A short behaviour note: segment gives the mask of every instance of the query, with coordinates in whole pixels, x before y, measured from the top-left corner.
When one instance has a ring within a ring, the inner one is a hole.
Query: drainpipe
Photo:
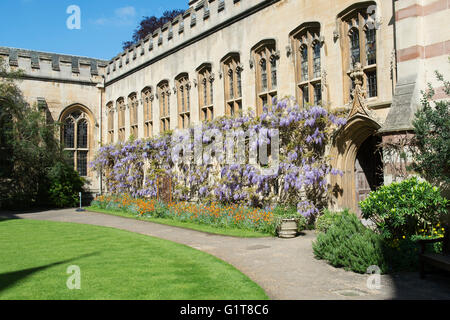
[[[96,86],[99,90],[99,137],[100,145],[102,145],[103,139],[102,140],[103,134],[103,125],[102,127],[103,120],[102,122],[103,116],[103,111],[102,107],[103,103],[103,94],[104,90],[105,78],[103,74],[102,76],[102,81]],[[100,194],[102,195],[103,193],[103,187],[102,183],[103,179],[103,175],[102,170],[100,170],[99,181]]]

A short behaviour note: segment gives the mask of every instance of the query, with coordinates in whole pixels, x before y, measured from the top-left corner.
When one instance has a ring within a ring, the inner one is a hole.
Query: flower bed
[[[236,205],[221,205],[217,203],[205,204],[197,204],[186,202],[174,202],[167,204],[162,203],[152,199],[134,198],[128,195],[101,196],[95,199],[91,205],[94,208],[116,211],[132,214],[143,217],[166,218],[184,222],[191,222],[218,227],[232,228],[249,230],[276,235],[277,218],[271,210],[265,210],[261,209],[244,207]]]

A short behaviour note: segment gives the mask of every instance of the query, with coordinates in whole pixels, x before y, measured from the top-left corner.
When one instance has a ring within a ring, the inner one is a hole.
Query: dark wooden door
[[[360,164],[360,162],[358,158],[357,157],[355,164],[355,178],[356,198],[358,203],[363,200],[367,197],[371,190],[371,188],[366,174]],[[361,212],[359,205],[357,206],[358,216],[359,214],[360,216]]]

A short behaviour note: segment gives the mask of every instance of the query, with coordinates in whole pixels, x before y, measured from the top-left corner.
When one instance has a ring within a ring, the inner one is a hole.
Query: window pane
[[[302,104],[304,108],[309,102],[309,91],[308,86],[303,86],[301,90],[302,90]]]
[[[184,112],[185,110],[185,98],[183,90],[183,87],[180,88],[181,102],[181,111]]]
[[[356,29],[354,29],[351,34],[350,37],[351,44],[350,48],[351,60],[351,66],[353,66],[358,62],[360,62],[360,52],[359,35],[359,31]]]
[[[368,88],[369,97],[376,97],[377,95],[377,77],[376,72],[377,71],[367,72]]]
[[[233,99],[234,97],[234,84],[233,80],[234,80],[233,72],[230,68],[229,75],[229,89],[230,99]]]
[[[203,80],[203,103],[202,105],[204,106],[208,104],[207,99],[207,81],[205,77]]]
[[[314,104],[317,105],[322,101],[322,90],[321,85],[322,84],[318,83],[314,85]]]
[[[271,64],[271,79],[272,89],[276,89],[277,85],[277,70],[276,59],[272,59]]]
[[[266,61],[267,60],[263,59],[261,61],[261,90],[263,91],[267,91],[267,66]]]
[[[211,81],[209,82],[210,88],[210,104],[213,104],[213,81]]]
[[[74,124],[72,120],[71,119],[67,119],[65,124],[64,127],[64,144],[66,148],[74,148]]]
[[[87,148],[87,142],[88,128],[86,120],[80,120],[77,125],[77,147],[80,148]]]
[[[313,56],[314,61],[313,62],[313,66],[314,78],[318,78],[321,77],[321,56],[320,49],[321,51],[320,44],[318,43],[316,43],[313,48],[314,52],[314,58]]]
[[[186,111],[189,111],[190,109],[190,98],[189,91],[190,90],[186,89]]]
[[[307,81],[308,79],[308,48],[305,46],[303,46],[301,50],[301,81]]]
[[[87,176],[87,151],[79,151],[77,155],[77,170],[80,176]]]
[[[366,51],[367,57],[366,57],[368,66],[369,65],[374,64],[376,64],[376,30],[374,29],[368,29],[366,32]]]
[[[238,71],[237,74],[237,81],[238,97],[241,97],[242,95],[241,77],[241,71]]]

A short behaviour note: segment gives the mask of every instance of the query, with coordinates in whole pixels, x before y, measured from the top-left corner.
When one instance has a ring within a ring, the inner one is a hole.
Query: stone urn
[[[297,236],[298,230],[298,226],[297,219],[293,218],[285,218],[280,221],[280,224],[278,228],[278,236],[281,238],[293,238]]]

